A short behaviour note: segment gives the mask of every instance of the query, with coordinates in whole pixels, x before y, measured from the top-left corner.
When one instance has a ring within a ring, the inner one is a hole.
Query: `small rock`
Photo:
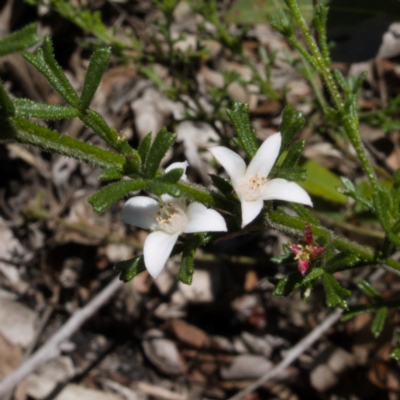
[[[234,358],[234,361],[227,367],[223,367],[220,372],[222,378],[227,380],[248,379],[256,379],[263,375],[267,372],[273,368],[274,364],[270,361],[261,356],[252,355],[246,354],[248,355],[240,355]]]
[[[0,298],[0,332],[10,343],[24,347],[27,347],[31,343],[35,336],[35,323],[37,319],[36,312],[27,307],[21,303],[10,300],[4,298]]]
[[[155,329],[151,329],[144,334],[144,338],[142,344],[145,353],[149,360],[164,373],[175,375],[184,373],[186,370],[186,366],[174,342],[164,337],[164,335],[162,331]]]
[[[211,276],[211,272],[207,270],[201,270],[197,269],[194,273],[192,285],[186,285],[179,281],[179,290],[187,301],[193,303],[205,303],[212,302],[214,299],[215,286],[218,282],[218,276]]]
[[[90,400],[123,400],[123,398],[119,396],[109,393],[104,392],[97,390],[87,388],[74,384],[68,384],[54,400],[75,400],[79,399]]]
[[[271,356],[273,349],[271,345],[264,339],[251,334],[247,332],[242,332],[241,337],[244,342],[251,351],[256,354],[259,354],[267,358]]]

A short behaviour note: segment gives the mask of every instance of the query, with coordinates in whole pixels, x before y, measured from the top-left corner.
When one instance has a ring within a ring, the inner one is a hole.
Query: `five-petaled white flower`
[[[218,146],[210,149],[214,156],[225,169],[230,177],[234,188],[241,202],[242,218],[242,228],[255,219],[262,209],[264,200],[281,200],[300,203],[312,206],[312,202],[306,191],[297,184],[280,178],[268,180],[267,178],[279,154],[281,143],[281,133],[276,133],[267,138],[261,146],[251,161],[247,168],[245,162],[239,155],[227,148]]]
[[[227,231],[226,223],[222,216],[216,211],[211,209],[207,209],[202,203],[194,202],[188,205],[185,199],[181,198],[174,198],[168,195],[161,195],[161,202],[149,197],[141,196],[133,197],[126,202],[122,211],[121,218],[124,222],[140,228],[153,230],[145,240],[143,252],[145,265],[150,275],[156,278],[162,270],[179,236],[184,233]],[[185,170],[187,166],[187,162],[175,163],[166,168],[166,172],[176,168],[181,168]],[[183,179],[187,178],[184,174]]]

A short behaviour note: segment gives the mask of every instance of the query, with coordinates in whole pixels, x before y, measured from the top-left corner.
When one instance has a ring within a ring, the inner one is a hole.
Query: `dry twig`
[[[227,400],[240,400],[246,395],[257,389],[268,381],[274,378],[280,374],[303,353],[317,340],[332,326],[342,317],[342,309],[337,309],[318,326],[305,337],[289,350],[286,356],[276,367],[269,371],[256,381],[243,390]]]
[[[60,344],[70,337],[100,308],[111,298],[122,285],[118,278],[116,278],[110,283],[86,305],[81,309],[75,312],[69,319],[46,343],[24,362],[12,373],[5,378],[0,384],[0,398],[3,398],[21,382],[25,378],[40,366],[52,359],[58,356],[60,352],[59,348]]]

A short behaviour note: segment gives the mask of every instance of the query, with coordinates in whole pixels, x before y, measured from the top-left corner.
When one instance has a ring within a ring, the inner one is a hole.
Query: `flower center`
[[[160,205],[160,209],[157,214],[156,218],[158,225],[157,229],[162,230],[170,234],[174,234],[183,230],[186,225],[188,221],[185,212],[180,206],[170,203]]]
[[[262,190],[263,186],[266,182],[267,179],[264,177],[260,177],[257,173],[249,178],[245,178],[240,182],[239,186],[239,190],[242,196],[245,201],[253,201],[257,200],[262,197]]]

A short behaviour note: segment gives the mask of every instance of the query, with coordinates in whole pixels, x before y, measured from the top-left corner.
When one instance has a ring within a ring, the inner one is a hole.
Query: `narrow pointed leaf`
[[[153,134],[149,133],[141,140],[140,144],[139,142],[138,152],[140,156],[142,165],[145,165],[149,151],[151,146],[152,135]]]
[[[121,272],[120,273],[119,279],[124,282],[128,282],[141,272],[145,271],[144,257],[141,255],[125,261],[119,262],[114,265],[114,269]]]
[[[213,196],[202,186],[185,181],[178,181],[177,185],[181,192],[183,196],[184,196],[188,199],[193,201],[197,201],[205,205],[210,206],[215,206],[216,203]]]
[[[282,121],[280,126],[280,130],[282,137],[281,151],[287,148],[294,135],[302,128],[305,123],[305,119],[301,112],[297,112],[290,106],[286,106],[283,112]]]
[[[224,196],[228,197],[232,197],[233,193],[233,188],[231,184],[226,180],[216,175],[210,174],[211,179],[213,184]]]
[[[344,92],[348,93],[351,91],[347,81],[344,76],[342,72],[336,69],[333,72],[336,80],[339,84],[341,88]]]
[[[5,117],[9,117],[15,115],[15,107],[7,92],[5,90],[1,82],[0,83],[0,115],[4,116]]]
[[[155,194],[155,195],[160,196],[163,194],[168,194],[173,197],[181,197],[182,194],[180,190],[176,184],[171,184],[163,182],[160,182],[156,180],[152,180],[154,181],[150,181],[148,185],[150,190]]]
[[[80,110],[84,111],[88,108],[99,85],[102,77],[109,64],[111,56],[111,48],[106,48],[104,49],[97,49],[93,54],[86,74],[85,79],[82,90],[80,101]]]
[[[185,284],[190,285],[192,284],[193,278],[194,269],[193,256],[192,254],[187,254],[182,256],[182,259],[180,268],[178,274],[178,279]]]
[[[383,185],[379,185],[377,190],[373,191],[373,196],[375,212],[379,220],[383,227],[386,231],[390,231],[393,223],[392,218],[392,204],[390,194],[387,188]]]
[[[351,292],[339,285],[339,284],[333,275],[326,273],[323,278],[323,283],[326,295],[326,303],[328,307],[335,307],[337,306],[345,310],[349,309],[346,299],[351,296]]]
[[[357,284],[358,288],[367,296],[371,298],[376,302],[378,303],[383,301],[382,297],[379,294],[368,282],[364,280],[360,280]]]
[[[153,193],[160,197],[163,194],[168,194],[174,197],[181,197],[181,192],[179,188],[178,188],[176,184],[182,176],[184,172],[184,170],[180,168],[176,168],[164,174],[149,182],[149,186]]]
[[[280,167],[283,169],[290,168],[294,167],[299,160],[301,156],[303,150],[305,146],[305,140],[296,140],[292,145],[288,151],[286,156]]]
[[[377,307],[376,304],[371,304],[369,305],[357,305],[349,307],[349,311],[345,313],[341,319],[342,321],[346,321],[351,319],[358,315],[363,314],[370,312],[375,311]]]
[[[116,182],[109,185],[103,188],[88,199],[88,202],[92,205],[93,209],[96,213],[100,213],[117,201],[129,193],[144,189],[147,187],[147,183],[145,180],[141,180],[129,180]]]
[[[132,153],[132,149],[126,141],[126,138],[118,134],[116,130],[108,126],[108,125],[102,116],[98,113],[92,110],[87,109],[85,114],[80,115],[80,119],[104,140],[111,146],[120,153],[125,155]]]
[[[111,152],[73,138],[66,135],[62,135],[45,127],[37,125],[32,122],[20,117],[13,117],[12,123],[16,129],[12,131],[12,136],[8,139],[13,139],[21,143],[33,145],[39,147],[44,150],[77,159],[90,165],[104,168],[115,167],[122,169],[125,161],[123,157]]]
[[[360,260],[359,256],[354,253],[344,251],[335,255],[330,259],[328,261],[326,265],[326,270],[331,273],[351,267],[358,263]]]
[[[321,224],[320,223],[318,219],[310,212],[310,210],[303,205],[298,203],[289,203],[288,205],[299,215],[297,216],[304,218],[305,221],[307,221],[312,224],[317,226]]]
[[[240,146],[246,153],[250,159],[254,157],[258,149],[257,137],[255,130],[251,127],[250,122],[248,108],[248,104],[238,102],[234,102],[233,107],[227,111],[228,116],[230,120],[234,127],[237,137],[238,141],[237,142]]]
[[[39,38],[37,34],[37,24],[31,24],[15,32],[4,37],[0,41],[0,57],[14,52],[18,52],[23,50],[33,45],[39,41]]]
[[[307,178],[307,172],[306,168],[302,167],[297,167],[285,168],[281,167],[283,168],[279,168],[277,172],[276,177],[292,181],[305,181]]]
[[[157,182],[167,183],[172,184],[177,183],[181,178],[184,172],[185,171],[181,168],[175,168],[164,174],[156,178]]]
[[[20,98],[14,100],[14,104],[16,108],[16,114],[25,117],[31,118],[52,119],[60,119],[77,117],[79,114],[79,110],[75,108],[71,107],[67,107],[58,105],[51,105],[37,102],[29,99],[24,99]]]
[[[381,307],[376,314],[371,326],[371,331],[375,338],[377,338],[381,333],[383,329],[386,320],[388,308],[386,307]]]
[[[361,194],[359,190],[357,190],[351,181],[346,177],[340,177],[341,180],[344,186],[345,187],[338,187],[337,190],[341,193],[347,195],[351,197],[362,204],[365,207],[370,210],[374,209],[373,208],[372,202]]]
[[[315,280],[319,278],[325,274],[324,270],[320,268],[312,268],[304,277],[298,272],[292,273],[287,276],[279,281],[274,290],[273,294],[277,296],[289,296],[292,292],[297,290]]]
[[[120,170],[117,168],[109,168],[105,170],[99,175],[99,179],[102,180],[106,181],[107,180],[115,180],[120,179],[124,177],[124,173]]]
[[[79,105],[79,100],[78,96],[73,88],[71,84],[66,77],[61,67],[56,60],[54,56],[54,51],[52,41],[50,36],[46,35],[43,42],[43,59],[46,63],[46,67],[50,69],[52,73],[52,75],[56,78],[58,90],[54,87],[59,93],[71,106],[78,107]]]
[[[160,165],[162,159],[168,150],[172,145],[176,139],[176,135],[168,132],[164,127],[158,133],[149,151],[144,168],[144,173],[146,177],[151,178],[155,177]]]

